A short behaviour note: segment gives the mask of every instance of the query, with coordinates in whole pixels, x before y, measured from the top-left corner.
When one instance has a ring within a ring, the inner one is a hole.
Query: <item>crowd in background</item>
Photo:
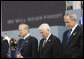
[[[7,58],[16,58],[17,57],[17,55],[19,53],[19,50],[21,49],[22,40],[23,40],[21,35],[18,35],[18,41],[17,42],[13,35],[11,35],[8,37],[7,33],[2,34],[4,35],[4,37],[1,36],[1,38],[3,41],[7,41],[7,42],[4,42],[3,46],[5,45],[5,48],[8,48],[8,49],[5,49],[9,51],[7,52],[7,56],[4,57],[4,55],[2,55],[3,57],[2,58],[8,57]],[[6,53],[5,51],[2,52]],[[3,47],[0,47],[3,48]],[[9,46],[7,47],[7,46]],[[6,43],[7,43],[7,44]],[[2,45],[1,46],[2,46]]]

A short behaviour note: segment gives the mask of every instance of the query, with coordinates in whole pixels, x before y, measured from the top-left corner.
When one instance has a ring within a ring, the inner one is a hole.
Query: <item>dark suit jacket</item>
[[[6,40],[1,39],[1,58],[7,58],[8,51],[9,47],[8,41]]]
[[[4,39],[1,35],[1,40],[3,40]]]
[[[38,42],[36,38],[31,36],[28,36],[25,40],[21,50],[21,53],[24,58],[37,58],[38,56]]]
[[[79,58],[83,57],[83,29],[78,26],[77,25],[76,29],[75,29],[70,37],[69,41],[67,45],[66,44],[67,35],[68,31],[65,31],[64,35],[63,36],[62,46],[63,50],[63,56],[61,57],[68,58]]]
[[[61,44],[59,39],[55,36],[51,34],[47,42],[44,47],[42,46],[44,39],[41,39],[39,47],[40,58],[59,58],[61,53]]]

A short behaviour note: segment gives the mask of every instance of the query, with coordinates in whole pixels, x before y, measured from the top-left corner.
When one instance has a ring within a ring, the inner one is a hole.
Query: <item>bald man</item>
[[[61,56],[61,45],[60,41],[57,37],[52,34],[51,34],[49,25],[46,23],[44,23],[40,25],[39,28],[40,33],[42,36],[43,37],[40,42],[39,48],[40,58],[60,58]]]
[[[23,41],[22,45],[23,43],[21,50],[20,49],[20,54],[17,55],[18,58],[37,58],[38,56],[38,42],[36,38],[30,35],[29,30],[29,26],[26,24],[20,24],[19,27],[19,31],[21,35],[22,36],[24,41]]]

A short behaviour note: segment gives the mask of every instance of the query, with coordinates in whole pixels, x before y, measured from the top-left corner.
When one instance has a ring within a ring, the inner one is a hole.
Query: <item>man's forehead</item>
[[[68,18],[69,20],[69,16],[66,16],[65,19],[67,19]]]
[[[24,26],[20,26],[19,29],[24,29]]]
[[[40,28],[40,32],[45,32],[47,30],[41,29]]]

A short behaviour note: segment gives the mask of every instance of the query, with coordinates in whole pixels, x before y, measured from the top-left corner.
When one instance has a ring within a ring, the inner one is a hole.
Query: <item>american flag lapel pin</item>
[[[50,42],[50,39],[49,40]]]
[[[77,34],[75,33],[77,32],[73,33],[73,35]]]
[[[26,43],[28,42],[27,40]]]

